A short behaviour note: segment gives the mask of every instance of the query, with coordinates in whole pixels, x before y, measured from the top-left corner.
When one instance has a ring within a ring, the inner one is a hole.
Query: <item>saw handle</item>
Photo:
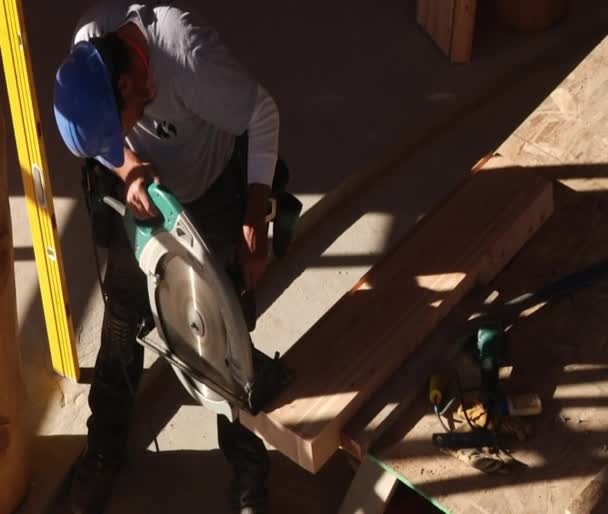
[[[140,220],[136,219],[132,211],[126,209],[123,219],[126,232],[130,243],[138,261],[144,246],[153,236],[158,230],[165,230],[171,233],[175,227],[178,217],[184,209],[183,205],[176,198],[168,189],[161,185],[153,182],[148,188],[148,194],[162,216],[152,220]]]
[[[148,188],[148,193],[151,199],[161,214],[163,227],[169,232],[173,230],[178,215],[184,210],[183,206],[171,192],[165,187],[157,183],[152,183]]]

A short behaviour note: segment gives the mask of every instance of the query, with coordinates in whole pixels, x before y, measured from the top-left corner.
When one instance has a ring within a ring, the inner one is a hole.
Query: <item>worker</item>
[[[232,270],[237,262],[247,290],[254,290],[268,263],[268,245],[266,217],[278,150],[279,115],[276,103],[266,90],[233,58],[212,27],[198,15],[172,5],[146,5],[115,1],[95,5],[78,22],[70,52],[56,73],[54,107],[57,126],[66,145],[78,157],[95,159],[121,178],[126,204],[140,220],[158,215],[146,189],[152,181],[159,181],[175,194],[198,225],[215,254]],[[75,468],[69,496],[73,514],[96,514],[102,512],[124,458],[134,391],[143,371],[143,348],[135,343],[138,321],[149,312],[145,277],[139,268],[117,215],[108,250],[108,264],[103,283],[107,299],[101,331],[101,342],[90,392],[87,445]],[[218,444],[234,470],[229,497],[234,512],[245,514],[266,513],[269,458],[263,442],[237,422],[218,415]]]

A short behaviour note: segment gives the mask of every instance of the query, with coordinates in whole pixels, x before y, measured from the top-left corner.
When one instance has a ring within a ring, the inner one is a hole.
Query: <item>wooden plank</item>
[[[473,286],[482,274],[487,276],[491,266],[507,262],[552,212],[552,184],[528,170],[482,172],[470,180],[440,209],[422,223],[390,254],[369,272],[303,336],[284,357],[286,365],[295,372],[296,380],[267,410],[254,417],[246,412],[241,413],[241,423],[260,435],[284,454],[309,471],[317,472],[339,447],[342,428],[371,395],[382,385],[416,347]],[[510,230],[526,224],[526,230]]]
[[[444,53],[455,63],[464,63],[470,61],[472,55],[477,7],[477,0],[417,0],[417,20],[419,24],[429,35]]]
[[[343,429],[341,436],[341,446],[359,461],[363,460],[373,446],[390,428],[412,405],[428,387],[428,379],[435,369],[440,369],[460,352],[461,347],[452,335],[460,333],[455,327],[465,326],[462,322],[467,319],[467,309],[458,306],[441,325],[403,364],[372,398],[362,407]]]
[[[453,18],[453,26],[451,44],[449,55],[453,63],[465,63],[470,61],[473,53],[473,45],[476,21],[477,7],[477,0],[457,0],[455,4]]]
[[[337,514],[383,514],[395,491],[399,482],[396,475],[385,470],[374,461],[367,457],[361,464]]]
[[[12,513],[25,494],[29,478],[28,446],[29,430],[27,426],[25,394],[23,383],[18,335],[17,312],[11,225],[8,194],[8,183],[6,159],[6,143],[7,137],[5,119],[0,109],[0,485],[0,513]]]
[[[418,0],[417,5],[417,20],[419,24],[430,36],[433,40],[446,55],[450,55],[453,36],[454,22],[453,18],[454,14],[455,6],[458,0]]]
[[[409,408],[426,386],[426,380],[436,368],[456,356],[460,350],[460,346],[454,341],[453,334],[462,332],[470,315],[474,313],[477,306],[481,305],[486,299],[477,294],[457,306],[429,337],[382,387],[357,413],[344,429],[341,436],[342,447],[357,459],[362,460],[375,442],[379,440],[401,414]],[[514,253],[514,248],[502,255],[496,255],[490,246],[486,268],[480,272],[480,281],[486,284],[490,282],[497,272],[503,268]],[[471,172],[475,174],[481,171],[516,169],[509,160],[501,156],[497,156],[483,158]],[[525,241],[528,228],[528,220],[521,216],[518,221],[505,228],[515,234],[514,241]],[[506,220],[510,225],[513,220]]]
[[[2,454],[6,453],[9,447],[10,443],[10,431],[11,429],[10,424],[8,421],[0,419],[0,459],[2,456]]]

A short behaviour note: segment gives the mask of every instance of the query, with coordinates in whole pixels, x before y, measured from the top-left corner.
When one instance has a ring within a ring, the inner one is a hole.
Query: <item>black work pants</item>
[[[108,299],[103,320],[100,348],[95,367],[94,377],[89,396],[89,403],[92,413],[87,423],[89,431],[88,438],[89,447],[118,460],[123,459],[128,436],[134,393],[140,380],[143,369],[143,348],[135,341],[140,320],[150,312],[145,275],[139,268],[129,244],[119,216],[115,216],[112,238],[108,250],[108,265],[104,280],[104,288]],[[244,207],[244,191],[239,160],[234,158],[227,168],[204,195],[193,203],[186,205],[186,209],[216,256],[229,268],[235,267],[238,246],[242,237],[242,219]],[[241,481],[264,480],[268,474],[269,462],[267,451],[260,439],[237,422],[232,423],[223,416],[218,416],[218,437],[221,449]],[[244,306],[244,312],[251,314],[254,308]]]

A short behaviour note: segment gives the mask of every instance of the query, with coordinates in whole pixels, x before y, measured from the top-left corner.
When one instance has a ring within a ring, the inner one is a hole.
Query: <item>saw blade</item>
[[[157,307],[166,342],[173,352],[191,366],[229,390],[238,395],[240,388],[231,377],[227,361],[227,333],[224,319],[213,290],[206,279],[203,267],[192,259],[188,253],[182,254],[168,254],[161,260],[159,268],[159,280],[156,291]]]

